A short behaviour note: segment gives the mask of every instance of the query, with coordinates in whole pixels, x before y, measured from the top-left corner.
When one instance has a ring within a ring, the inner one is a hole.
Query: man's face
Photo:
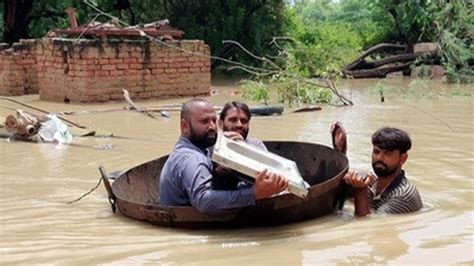
[[[379,148],[378,146],[373,146],[372,157],[372,166],[374,171],[377,176],[382,177],[387,177],[397,172],[397,170],[401,168],[407,158],[407,153],[401,154],[399,150],[395,150],[391,151]]]
[[[185,136],[195,145],[203,149],[212,146],[216,143],[217,137],[216,122],[217,118],[214,110],[211,104],[197,104],[190,117],[189,121],[184,121],[184,123],[187,123],[187,129],[185,132]]]
[[[245,113],[245,112],[241,110],[234,107],[228,110],[225,116],[224,121],[219,121],[220,126],[223,130],[224,131],[233,131],[238,133],[245,139],[246,139],[249,131],[249,119]]]

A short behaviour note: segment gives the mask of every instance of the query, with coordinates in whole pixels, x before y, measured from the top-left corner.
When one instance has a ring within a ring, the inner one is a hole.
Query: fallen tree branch
[[[365,51],[356,59],[351,63],[346,66],[343,71],[347,70],[351,70],[356,68],[365,61],[364,59],[368,56],[376,52],[383,50],[406,50],[406,45],[402,45],[386,43],[381,43],[372,47]]]
[[[265,62],[269,64],[275,68],[281,71],[284,70],[281,68],[275,63],[267,58],[263,57],[257,56],[244,47],[239,43],[235,41],[229,40],[224,40],[223,43],[225,44],[230,43],[236,45],[252,57],[263,62]]]
[[[415,61],[411,61],[404,64],[399,65],[390,67],[374,69],[364,69],[358,70],[346,71],[346,74],[355,78],[371,78],[369,77],[385,78],[388,73],[400,71],[404,70],[410,67],[410,65]]]
[[[233,66],[228,68],[228,70],[230,70],[239,69],[244,71],[250,74],[252,74],[256,76],[266,76],[273,75],[279,73],[279,71],[273,71],[263,72],[259,72],[253,71],[244,67],[240,66]]]
[[[86,110],[74,110],[58,112],[61,114],[70,115],[76,115],[95,114],[111,112],[135,110],[133,107],[129,106],[123,106],[125,107],[117,108],[104,109]],[[177,111],[181,111],[182,107],[183,104],[177,104],[175,105],[171,104],[169,105],[157,106],[145,107],[141,107],[139,111],[142,112],[156,112]],[[222,109],[223,108],[217,106],[213,109],[218,110]]]
[[[353,105],[353,102],[345,97],[345,96],[341,94],[333,81],[328,79],[329,80],[326,80],[327,85],[331,88],[331,89],[340,99],[344,104],[345,105]]]
[[[432,52],[418,52],[408,51],[407,45],[400,45],[381,43],[370,48],[364,52],[354,61],[343,68],[342,72],[344,77],[363,78],[384,78],[388,74],[393,72],[402,71],[406,72],[411,71],[410,67],[416,60],[427,61],[426,55],[430,55]],[[391,55],[385,56],[383,59],[369,61],[364,58],[382,51],[380,50],[397,50]],[[403,53],[397,52],[404,49]]]
[[[411,53],[396,55],[387,57],[383,59],[371,62],[370,64],[373,65],[373,68],[377,68],[391,63],[398,62],[405,62],[412,61],[423,55],[428,54],[424,52],[419,52],[417,53]]]
[[[234,66],[229,69],[240,69],[248,73],[259,76],[272,75],[282,75],[296,80],[302,82],[315,86],[328,89],[332,91],[341,101],[345,105],[353,105],[352,101],[348,99],[341,94],[332,80],[325,78],[306,78],[286,70],[279,67],[276,63],[269,59],[265,57],[261,57],[255,55],[249,51],[239,43],[234,41],[225,41],[231,43],[237,46],[252,57],[258,60],[269,64],[275,68],[273,69],[267,70],[264,72],[257,72],[245,66]],[[276,38],[272,41],[276,43]]]
[[[132,107],[131,110],[135,110],[140,113],[144,113],[148,115],[150,117],[154,119],[158,119],[155,116],[148,111],[146,110],[144,110],[137,106],[131,99],[128,91],[122,88],[124,97],[128,104]]]

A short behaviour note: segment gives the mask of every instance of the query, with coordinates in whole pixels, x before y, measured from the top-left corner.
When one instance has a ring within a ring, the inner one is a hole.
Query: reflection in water
[[[474,212],[470,211],[463,214],[445,218],[441,220],[437,220],[421,224],[419,229],[413,229],[400,233],[399,238],[410,245],[410,250],[420,255],[415,256],[410,252],[393,260],[392,262],[403,262],[407,263],[420,261],[418,256],[427,258],[431,261],[441,264],[448,264],[454,261],[461,262],[472,262],[474,253],[473,246]]]
[[[82,195],[96,185],[99,177],[98,166],[103,164],[108,171],[124,170],[168,153],[173,147],[179,135],[179,112],[171,112],[171,117],[154,120],[138,113],[124,111],[69,117],[77,122],[103,132],[112,132],[121,138],[75,138],[74,145],[34,144],[0,140],[1,159],[0,172],[0,264],[142,264],[146,263],[181,264],[281,264],[290,265],[328,263],[434,263],[449,264],[461,262],[473,263],[473,233],[474,208],[472,204],[474,187],[473,110],[473,97],[450,97],[452,90],[465,90],[472,93],[472,86],[449,86],[438,81],[428,81],[430,90],[443,93],[440,97],[421,98],[408,84],[410,80],[400,78],[383,81],[393,89],[386,92],[384,104],[380,102],[379,94],[368,88],[376,84],[378,80],[352,80],[340,85],[355,104],[351,107],[324,106],[320,112],[296,113],[285,112],[282,116],[253,117],[250,135],[265,140],[294,140],[319,143],[330,146],[329,125],[337,120],[343,123],[348,133],[348,156],[351,166],[363,172],[370,170],[371,134],[378,128],[385,125],[401,127],[410,133],[414,144],[405,167],[408,178],[419,188],[425,206],[421,212],[409,215],[377,216],[361,219],[352,217],[353,206],[349,201],[342,212],[310,221],[278,227],[198,231],[163,228],[142,223],[112,212],[103,186],[76,204],[64,204]],[[97,109],[97,105],[69,105],[40,102],[35,95],[18,97],[18,99],[50,111]],[[233,93],[237,88],[233,85],[217,86],[218,94],[209,99],[219,106],[231,99],[240,99]],[[147,105],[183,102],[184,98],[157,102],[147,102]],[[0,116],[4,117],[12,110],[0,107]],[[121,102],[106,107],[122,107]]]
[[[303,264],[310,265],[315,265],[323,263],[337,263],[335,262],[344,263],[363,263],[365,260],[361,257],[366,257],[365,254],[370,254],[373,249],[372,246],[365,242],[358,242],[347,245],[339,246],[337,245],[333,247],[320,250],[303,250]]]

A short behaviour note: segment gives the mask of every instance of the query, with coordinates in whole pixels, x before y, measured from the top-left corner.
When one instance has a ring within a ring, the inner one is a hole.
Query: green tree
[[[339,6],[329,1],[323,1],[321,2],[314,2],[297,4],[294,8],[289,8],[286,13],[286,22],[284,28],[288,36],[290,36],[296,41],[288,43],[285,47],[286,51],[293,54],[296,61],[293,65],[299,66],[299,70],[309,75],[324,76],[328,71],[332,72],[336,71],[356,57],[364,45],[363,40],[357,30],[352,24],[341,19],[337,19],[334,14],[340,12]]]
[[[435,31],[436,35],[435,38],[441,47],[441,61],[446,70],[446,78],[448,82],[455,82],[470,83],[474,82],[474,45],[473,41],[474,37],[474,19],[472,2],[466,1],[454,1],[444,5],[439,12],[435,13],[434,22]]]
[[[392,30],[394,40],[404,43],[411,44],[418,42],[431,40],[433,37],[430,30],[432,28],[431,23],[433,15],[433,1],[429,0],[376,0],[368,3],[369,8],[372,10],[382,10],[391,16],[394,27]]]
[[[472,42],[474,35],[474,17],[472,13],[473,7],[472,1],[466,0],[451,1],[443,0],[408,0],[404,1],[396,0],[378,0],[372,2],[372,7],[384,8],[392,17],[396,27],[396,33],[391,41],[396,41],[409,44],[413,44],[419,42],[434,42],[439,44],[441,48],[439,55],[441,58],[441,62],[447,71],[446,77],[449,82],[472,82],[474,74],[472,67],[474,63],[474,48]]]
[[[186,37],[190,38],[203,39],[210,45],[212,54],[221,57],[251,64],[255,61],[233,44],[223,44],[222,40],[231,40],[236,41],[257,54],[261,54],[268,48],[267,44],[273,36],[282,35],[282,30],[281,26],[283,23],[285,6],[282,0],[230,0],[226,1],[216,0],[201,1],[199,0],[189,0],[185,1],[169,1],[165,8],[165,12],[170,15],[168,17],[172,23],[186,32]],[[214,62],[212,66],[216,66],[218,62]]]
[[[44,36],[49,30],[57,28],[64,28],[68,27],[68,21],[64,10],[68,7],[75,7],[77,10],[77,16],[79,21],[88,21],[87,15],[92,10],[80,0],[4,0],[3,11],[3,42],[13,43],[22,38],[34,38]],[[89,0],[107,11],[113,10],[115,1],[111,0]]]

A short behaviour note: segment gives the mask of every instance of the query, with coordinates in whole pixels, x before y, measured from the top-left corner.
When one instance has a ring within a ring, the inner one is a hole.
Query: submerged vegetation
[[[243,98],[261,102],[263,102],[267,104],[269,99],[270,99],[268,86],[266,86],[263,82],[259,81],[249,80],[243,80],[242,83],[242,90],[243,88],[242,96]]]
[[[389,84],[386,80],[381,80],[374,86],[369,88],[369,93],[377,97],[384,98],[395,98],[400,97],[406,99],[413,99],[417,100],[426,99],[432,99],[448,97],[471,97],[472,93],[464,90],[460,89],[459,85],[455,84],[450,89],[450,87],[438,89],[433,89],[433,80],[429,79],[414,79],[405,87],[401,87]]]
[[[263,102],[267,104],[270,99],[270,87],[275,88],[277,93],[278,102],[287,103],[290,107],[294,105],[322,103],[331,103],[333,98],[332,92],[326,88],[319,88],[316,86],[312,86],[295,81],[282,82],[282,81],[270,83],[265,83],[261,81],[248,80],[244,80],[242,85],[243,91],[242,97],[246,99]]]

